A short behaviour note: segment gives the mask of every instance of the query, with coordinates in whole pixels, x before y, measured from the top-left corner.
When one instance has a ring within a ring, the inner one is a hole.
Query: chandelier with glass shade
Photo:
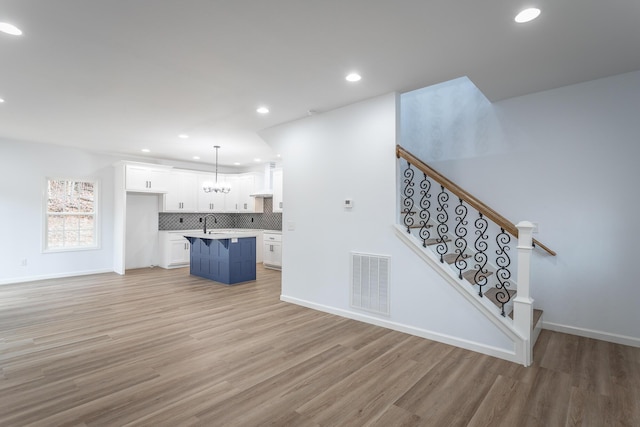
[[[210,193],[212,192],[225,194],[230,192],[231,188],[229,184],[224,182],[218,182],[218,151],[220,147],[219,145],[214,146],[216,151],[215,174],[215,183],[208,181],[203,182],[203,191],[206,193]]]

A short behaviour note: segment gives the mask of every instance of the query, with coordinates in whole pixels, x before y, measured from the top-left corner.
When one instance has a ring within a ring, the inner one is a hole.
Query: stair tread
[[[428,246],[435,245],[439,243],[441,243],[440,238],[429,238],[431,239],[426,239],[424,242],[424,244]],[[452,241],[451,240],[448,236],[444,236],[444,241],[448,243]]]
[[[484,296],[486,297],[498,307],[502,307],[502,303],[498,301],[496,297],[497,293],[504,290],[505,289],[500,289],[493,287],[484,292]],[[516,293],[516,290],[508,289],[508,287],[506,290],[509,294],[511,300]]]
[[[543,312],[543,310],[533,309],[533,314],[532,329],[535,328],[536,325],[542,316]],[[509,316],[512,320],[514,315],[513,310],[509,313]]]
[[[462,273],[463,278],[465,279],[472,284],[477,284],[474,280],[476,272],[480,271],[477,269],[469,269],[471,270],[467,270]],[[488,271],[482,274],[486,277],[490,276],[494,273],[492,271]]]
[[[449,253],[444,255],[444,262],[451,264],[455,262],[458,257],[459,254],[455,253]],[[462,257],[463,259],[467,259],[471,257],[471,255],[469,254],[463,254]]]

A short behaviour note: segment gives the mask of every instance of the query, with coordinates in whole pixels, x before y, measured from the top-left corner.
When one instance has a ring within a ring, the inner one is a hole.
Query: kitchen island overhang
[[[183,236],[190,241],[190,274],[229,285],[256,280],[256,236],[250,232],[214,232],[208,233],[187,233]]]

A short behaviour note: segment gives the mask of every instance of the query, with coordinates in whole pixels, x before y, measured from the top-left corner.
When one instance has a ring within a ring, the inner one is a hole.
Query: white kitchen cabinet
[[[196,174],[188,171],[172,171],[169,176],[169,182],[167,188],[167,192],[163,197],[163,205],[160,209],[164,212],[195,212],[197,207],[197,193],[198,179]]]
[[[197,212],[217,213],[221,213],[225,212],[225,203],[226,199],[225,194],[212,192],[206,193],[203,189],[203,183],[215,183],[215,174],[198,174],[197,199]],[[221,181],[227,182],[226,176],[222,174],[218,174],[218,179]]]
[[[224,212],[231,213],[238,213],[238,202],[239,198],[238,195],[238,191],[237,174],[231,174],[225,176],[225,182],[230,185],[231,189],[230,192],[224,195]]]
[[[273,206],[273,212],[283,212],[283,169],[274,169],[272,177],[273,191],[273,200],[272,198]]]
[[[245,197],[245,192],[247,192],[247,181],[243,179],[244,174],[225,174],[227,175],[218,174],[218,178],[219,182],[226,182],[231,188],[230,192],[225,194],[221,193],[214,193],[214,192],[199,196],[199,212],[229,213],[250,212],[255,212],[255,210],[251,210],[248,201],[248,192]],[[215,183],[215,173],[210,181]]]
[[[264,267],[274,269],[282,269],[282,238],[281,233],[273,233],[266,230],[263,235],[263,263]]]
[[[136,164],[127,164],[125,167],[125,187],[126,191],[157,193],[163,193],[167,191],[167,187],[169,180],[170,168],[157,167],[152,165]]]
[[[177,232],[173,231],[159,231],[160,267],[168,269],[173,268],[188,266],[190,261],[190,244],[188,240],[183,237],[184,231]]]
[[[237,175],[237,192],[238,196],[237,205],[237,212],[244,213],[263,213],[263,199],[258,197],[251,197],[251,194],[253,194],[260,190],[263,184],[260,174],[255,173],[247,173]]]

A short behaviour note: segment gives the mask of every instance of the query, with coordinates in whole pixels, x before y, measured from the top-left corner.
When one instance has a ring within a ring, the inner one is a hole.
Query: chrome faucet
[[[208,217],[212,217],[214,220],[214,224],[217,224],[217,219],[214,215],[210,214],[208,214],[204,216],[204,226],[203,233],[206,234],[207,234],[207,219]]]

